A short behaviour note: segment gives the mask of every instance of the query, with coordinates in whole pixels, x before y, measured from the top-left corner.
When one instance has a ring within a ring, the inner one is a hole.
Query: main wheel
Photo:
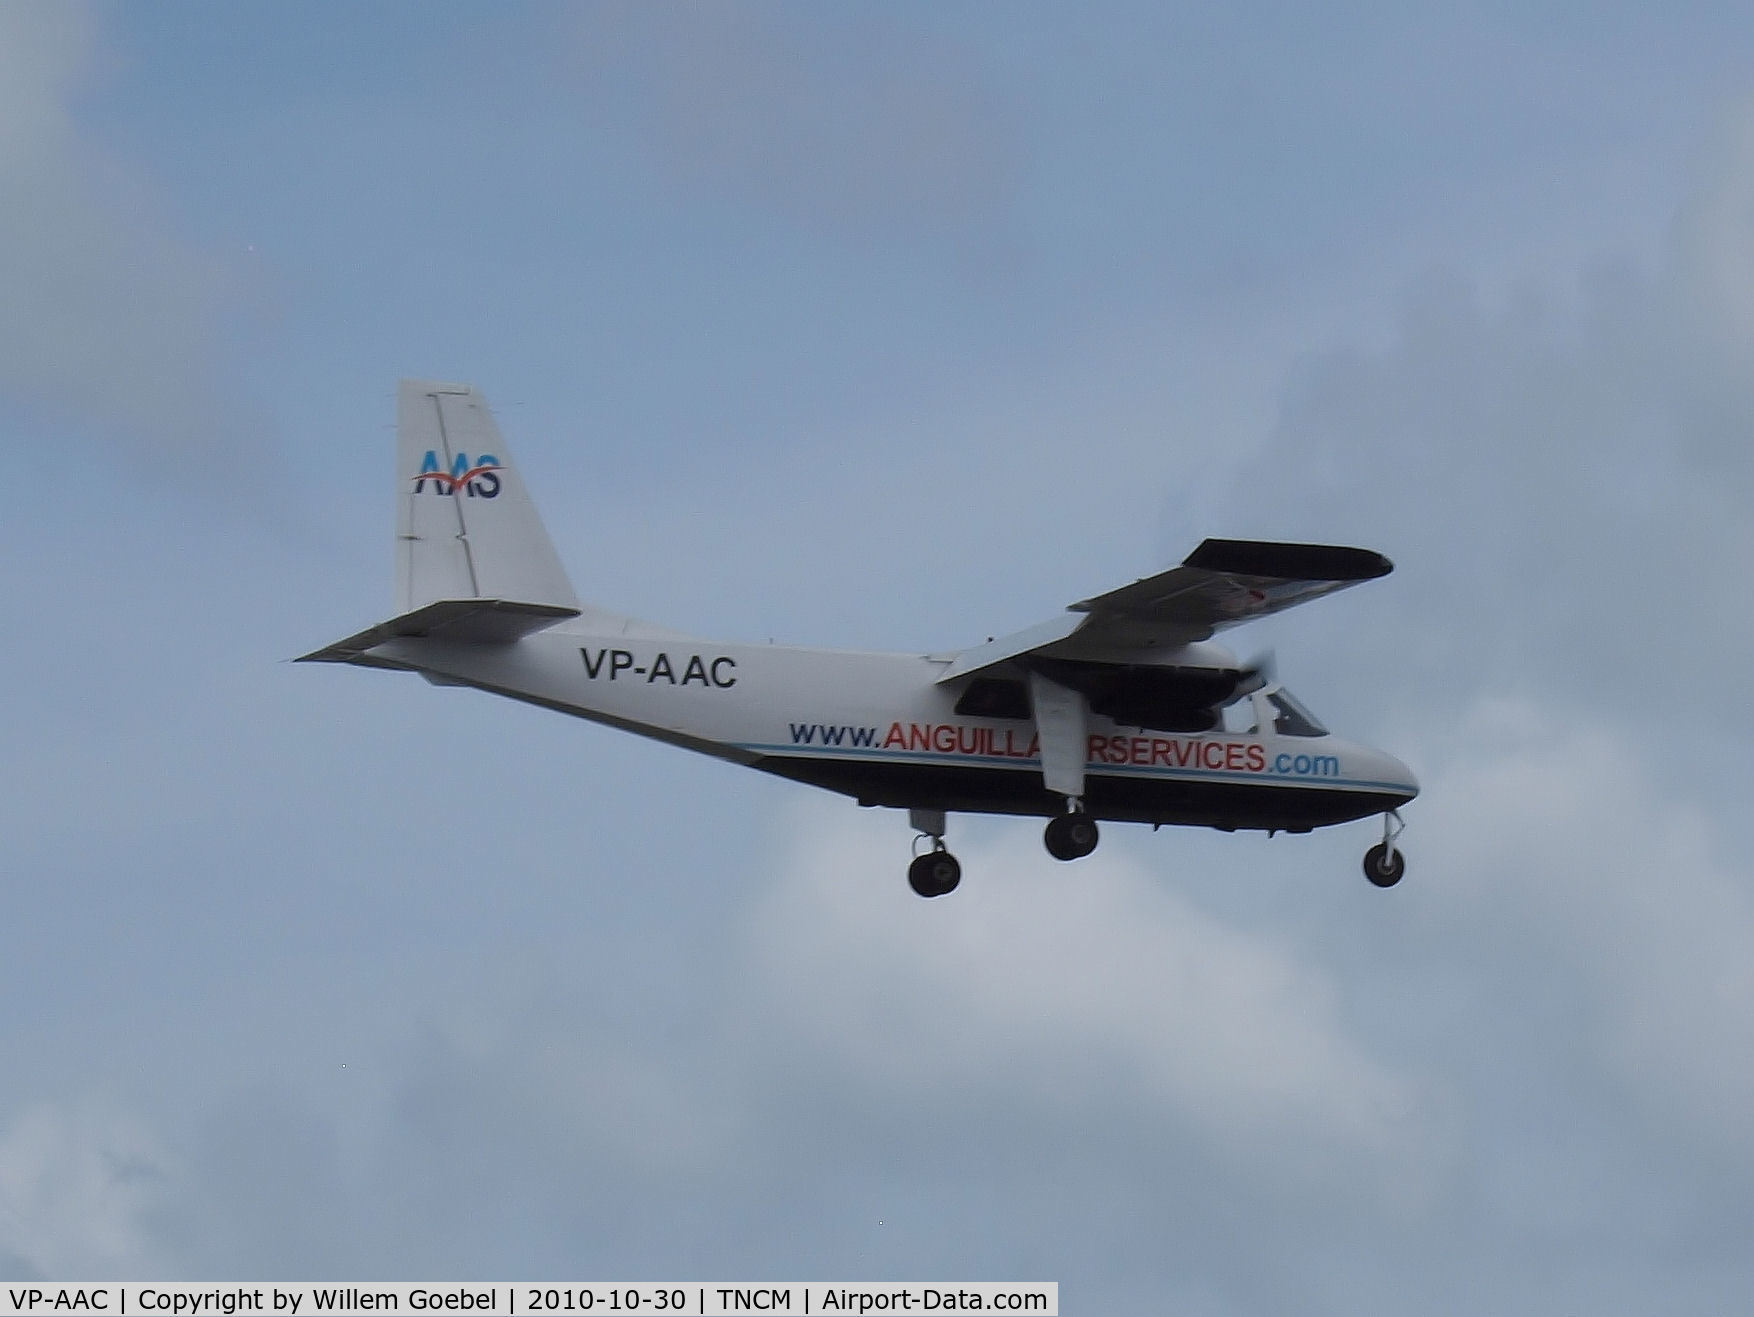
[[[1044,846],[1057,860],[1068,861],[1088,856],[1096,847],[1100,838],[1096,822],[1087,814],[1080,811],[1057,816],[1050,820],[1044,832]]]
[[[1400,881],[1405,871],[1405,855],[1398,849],[1390,853],[1385,844],[1379,843],[1368,850],[1363,861],[1363,870],[1368,880],[1379,888],[1390,888]]]
[[[931,898],[947,894],[956,889],[960,881],[960,863],[946,850],[935,850],[916,857],[909,866],[908,879],[912,890],[921,897]]]

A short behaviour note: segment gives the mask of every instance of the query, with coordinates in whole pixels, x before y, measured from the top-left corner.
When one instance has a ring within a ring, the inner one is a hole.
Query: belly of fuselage
[[[1085,810],[1100,820],[1252,830],[1303,830],[1358,819],[1399,807],[1411,798],[1403,794],[1360,786],[1288,785],[1187,776],[1105,775],[1092,771],[1085,781]],[[862,805],[1049,817],[1065,811],[1064,798],[1044,788],[1039,771],[952,764],[929,764],[766,755],[752,765],[764,771],[854,797]]]

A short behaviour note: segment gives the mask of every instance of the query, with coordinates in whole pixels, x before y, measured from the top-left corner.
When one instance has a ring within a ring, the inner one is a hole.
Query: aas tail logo
[[[448,472],[443,470],[436,452],[428,449],[423,459],[420,470],[414,478],[416,494],[427,492],[427,483],[432,482],[434,493],[454,496],[461,490],[471,497],[495,498],[501,490],[501,481],[496,472],[502,468],[496,456],[480,454],[472,467],[466,454],[458,453]]]

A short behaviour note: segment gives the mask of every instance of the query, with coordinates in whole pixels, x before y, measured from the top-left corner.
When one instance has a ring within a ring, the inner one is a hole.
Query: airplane
[[[1059,861],[1087,857],[1098,845],[1100,820],[1296,833],[1381,814],[1384,834],[1363,859],[1367,879],[1386,889],[1404,876],[1400,809],[1419,793],[1413,773],[1387,752],[1332,735],[1272,674],[1266,661],[1244,662],[1210,638],[1217,632],[1389,573],[1393,564],[1378,552],[1345,546],[1207,539],[1177,567],[1078,602],[1042,624],[968,648],[937,653],[861,652],[706,640],[580,602],[480,391],[469,385],[404,379],[398,388],[396,615],[298,660],[415,672],[434,685],[470,687],[537,705],[852,797],[862,805],[905,809],[916,834],[908,884],[922,897],[941,897],[958,887],[962,868],[944,841],[951,812],[1046,817],[1044,846]]]

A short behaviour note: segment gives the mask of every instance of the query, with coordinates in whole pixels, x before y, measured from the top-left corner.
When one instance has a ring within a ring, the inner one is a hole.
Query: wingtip
[[[1335,545],[1219,539],[1206,539],[1184,562],[1184,566],[1227,574],[1318,581],[1364,581],[1387,575],[1393,570],[1393,564],[1386,556],[1373,550]]]

